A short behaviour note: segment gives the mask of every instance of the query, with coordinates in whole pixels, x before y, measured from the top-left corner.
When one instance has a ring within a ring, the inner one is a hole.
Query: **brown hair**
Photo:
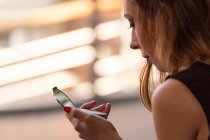
[[[210,26],[209,17],[210,12],[209,5],[207,0],[135,0],[139,7],[140,11],[140,19],[142,22],[142,28],[146,28],[147,31],[154,35],[155,52],[159,61],[164,68],[165,72],[160,72],[160,76],[159,80],[162,82],[165,76],[183,70],[196,61],[207,62],[210,58],[210,35],[209,31]],[[151,89],[150,91],[151,82],[153,82],[151,70],[152,70],[152,64],[147,63],[143,68],[140,77],[140,94],[143,102],[148,109],[151,110]],[[153,26],[154,28],[150,28]],[[144,34],[141,30],[142,34]]]

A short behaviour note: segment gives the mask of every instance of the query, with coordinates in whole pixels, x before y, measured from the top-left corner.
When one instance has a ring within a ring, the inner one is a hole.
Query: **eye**
[[[135,26],[135,24],[133,18],[129,15],[125,14],[124,16],[127,22],[125,23],[129,24],[129,28],[128,29],[134,28]]]
[[[129,29],[136,27],[135,26],[134,21],[130,19],[128,19],[129,25]]]
[[[129,29],[136,27],[135,26],[134,22],[129,21],[130,25],[129,24]]]

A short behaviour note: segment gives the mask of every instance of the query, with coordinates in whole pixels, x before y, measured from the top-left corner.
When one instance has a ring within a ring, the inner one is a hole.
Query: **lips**
[[[146,59],[147,62],[151,63],[151,61],[148,55],[142,55],[142,57]]]
[[[150,57],[147,55],[142,55],[143,58],[148,59]]]

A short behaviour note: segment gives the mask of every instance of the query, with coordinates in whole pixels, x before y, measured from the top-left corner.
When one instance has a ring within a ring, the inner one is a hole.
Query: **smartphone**
[[[66,94],[56,87],[53,87],[52,92],[53,90],[53,94],[57,101],[63,108],[66,107],[71,107],[79,109],[82,111],[84,111],[84,112],[96,115],[103,117],[106,117],[107,115],[107,113],[96,111],[86,109],[78,108],[77,108],[71,100]]]

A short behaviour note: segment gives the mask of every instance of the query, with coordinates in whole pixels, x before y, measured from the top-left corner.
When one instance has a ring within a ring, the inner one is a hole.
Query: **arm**
[[[194,140],[197,138],[197,134],[199,130],[200,124],[203,121],[201,116],[202,113],[202,109],[200,105],[191,92],[185,85],[178,81],[174,79],[169,79],[157,88],[154,93],[152,97],[152,110],[155,128],[156,130],[158,140]]]

